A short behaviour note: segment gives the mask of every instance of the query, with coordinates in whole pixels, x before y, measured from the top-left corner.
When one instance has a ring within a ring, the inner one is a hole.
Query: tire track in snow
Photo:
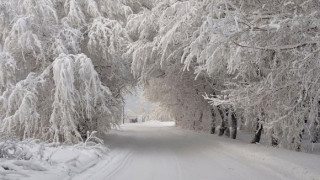
[[[132,152],[129,151],[118,153],[114,156],[112,151],[109,155],[110,158],[106,158],[103,162],[93,167],[86,172],[83,173],[78,176],[75,176],[71,178],[74,180],[80,180],[97,179],[101,179],[105,180],[109,179],[116,174],[129,162],[131,158]],[[99,171],[95,170],[99,169]]]
[[[132,152],[128,152],[125,156],[125,157],[120,159],[117,163],[116,165],[114,164],[112,164],[116,166],[115,167],[115,169],[111,170],[111,171],[103,176],[103,179],[107,179],[106,180],[117,174],[123,167],[127,165],[127,163],[132,159],[132,155],[131,157]],[[111,167],[106,167],[104,168],[108,170]]]
[[[183,180],[182,175],[182,168],[179,160],[176,154],[174,154],[174,158],[173,158],[177,169],[177,173],[178,179],[176,180]]]

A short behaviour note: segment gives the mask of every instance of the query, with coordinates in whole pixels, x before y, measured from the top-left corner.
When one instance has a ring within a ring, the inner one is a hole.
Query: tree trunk
[[[202,111],[199,118],[199,122],[202,122],[203,117],[203,113]]]
[[[225,131],[225,135],[226,137],[230,137],[230,128],[228,127],[226,127]]]
[[[222,136],[225,132],[226,128],[225,115],[223,111],[219,105],[218,107],[217,107],[220,114],[222,121],[221,119],[221,124],[219,128],[219,134],[217,135]]]
[[[236,139],[237,133],[237,119],[234,112],[228,112],[231,113],[231,137],[232,139]]]
[[[251,141],[251,143],[259,143],[261,139],[262,129],[263,131],[263,125],[258,122],[257,121],[256,131]]]
[[[314,127],[311,132],[312,132],[312,137],[310,138],[312,138],[311,142],[313,143],[317,143],[320,142],[320,126],[316,121],[314,125],[313,125]]]
[[[225,127],[220,127],[219,130],[219,134],[217,135],[222,136],[223,135],[226,129]]]
[[[231,117],[231,109],[227,108],[225,112],[225,123],[226,125],[225,136],[230,137],[231,133],[230,127],[230,123],[231,119],[230,121]]]
[[[302,130],[299,134],[298,141],[297,139],[295,143],[297,144],[295,151],[296,150],[297,151],[301,151],[302,135]]]
[[[278,146],[279,142],[278,138],[277,138],[273,135],[271,135],[271,145],[275,147]]]
[[[216,126],[215,122],[216,124],[215,119],[216,118],[215,115],[214,108],[212,107],[210,108],[211,112],[211,116],[212,120],[210,133],[213,134],[215,134]]]
[[[303,134],[304,132],[304,128],[302,128],[298,135],[298,136],[293,137],[292,142],[295,146],[295,150],[297,151],[301,151],[301,147]],[[304,120],[300,122],[299,121],[299,125],[301,123],[305,123],[306,121]]]

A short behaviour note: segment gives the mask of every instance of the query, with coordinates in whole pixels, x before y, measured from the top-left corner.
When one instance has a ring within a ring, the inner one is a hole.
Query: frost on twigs
[[[123,47],[128,39],[126,33],[119,22],[107,18],[101,17],[97,17],[93,22],[91,26],[89,27],[88,34],[89,41],[88,42],[88,48],[91,53],[98,53],[103,55],[103,56],[106,60],[110,60],[110,56],[108,55],[115,55],[120,52],[123,51]]]

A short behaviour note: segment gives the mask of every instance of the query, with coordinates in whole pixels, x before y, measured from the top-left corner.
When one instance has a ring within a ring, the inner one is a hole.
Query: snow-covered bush
[[[26,147],[27,141],[20,142],[16,139],[8,136],[4,136],[4,134],[0,134],[1,135],[0,140],[0,158],[10,159],[25,160],[29,160],[32,156],[31,152]]]

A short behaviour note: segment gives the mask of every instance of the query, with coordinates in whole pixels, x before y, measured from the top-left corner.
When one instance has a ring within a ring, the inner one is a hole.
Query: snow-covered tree
[[[167,113],[170,111],[170,107],[164,106],[164,105],[160,103],[156,103],[155,105],[154,103],[150,111],[150,112],[147,117],[147,120],[151,120],[164,121],[174,121],[174,119],[175,118],[171,117],[170,113]]]
[[[242,120],[240,126],[256,132],[254,143],[260,139],[260,135],[271,144],[293,149],[300,149],[303,136],[308,137],[311,142],[319,141],[320,125],[319,127],[318,72],[319,39],[319,3],[314,0],[275,1],[229,0],[199,1],[194,0],[176,1],[157,1],[155,6],[152,10],[147,9],[142,13],[129,16],[127,28],[129,35],[133,41],[127,53],[133,58],[132,71],[140,80],[152,84],[146,88],[151,88],[150,96],[160,96],[157,101],[165,104],[170,101],[181,100],[177,97],[183,94],[183,91],[191,91],[200,79],[204,78],[204,84],[208,87],[199,94],[205,97],[213,106],[212,114],[220,115],[220,131],[224,131],[226,124],[236,130],[237,118]],[[190,112],[190,107],[196,108],[194,101],[189,101],[187,107],[179,106],[180,108],[171,111]],[[194,95],[181,96],[186,100]],[[193,83],[188,83],[188,79],[195,79]],[[162,95],[153,95],[152,92],[158,92]],[[189,76],[185,82],[183,76]],[[169,93],[170,98],[164,98]],[[208,97],[205,93],[212,94]],[[172,94],[173,90],[178,92]],[[185,71],[192,71],[194,74]]]
[[[299,150],[304,133],[313,141],[319,137],[318,96],[318,66],[319,48],[318,43],[319,27],[319,3],[315,1],[257,1],[243,0],[241,1],[208,1],[205,6],[208,13],[196,39],[191,45],[185,49],[183,61],[188,68],[193,61],[199,64],[197,68],[208,73],[214,79],[223,78],[225,88],[219,95],[210,98],[213,105],[230,105],[241,112],[246,121],[246,125],[252,128],[257,128],[257,134],[261,134],[262,126],[264,137],[271,144]]]
[[[127,27],[128,34],[132,40],[127,55],[132,58],[132,73],[139,79],[141,83],[145,83],[145,96],[151,101],[168,110],[167,113],[176,120],[176,125],[194,129],[205,129],[209,131],[214,123],[212,119],[211,106],[201,97],[206,93],[212,93],[213,89],[208,83],[206,78],[202,77],[195,80],[196,76],[193,71],[183,71],[184,66],[181,62],[181,57],[183,53],[184,47],[189,45],[194,36],[194,32],[201,24],[201,12],[196,1],[157,1],[155,6],[152,10],[147,9],[140,13],[129,16]]]
[[[122,96],[128,87],[132,86],[135,82],[130,73],[130,61],[120,57],[126,50],[129,38],[124,28],[129,15],[150,7],[153,4],[146,0],[136,1],[89,0],[0,0],[0,117],[0,123],[1,131],[12,133],[22,138],[40,138],[44,140],[65,142],[70,143],[80,141],[86,137],[87,131],[97,131],[101,134],[120,120]]]

